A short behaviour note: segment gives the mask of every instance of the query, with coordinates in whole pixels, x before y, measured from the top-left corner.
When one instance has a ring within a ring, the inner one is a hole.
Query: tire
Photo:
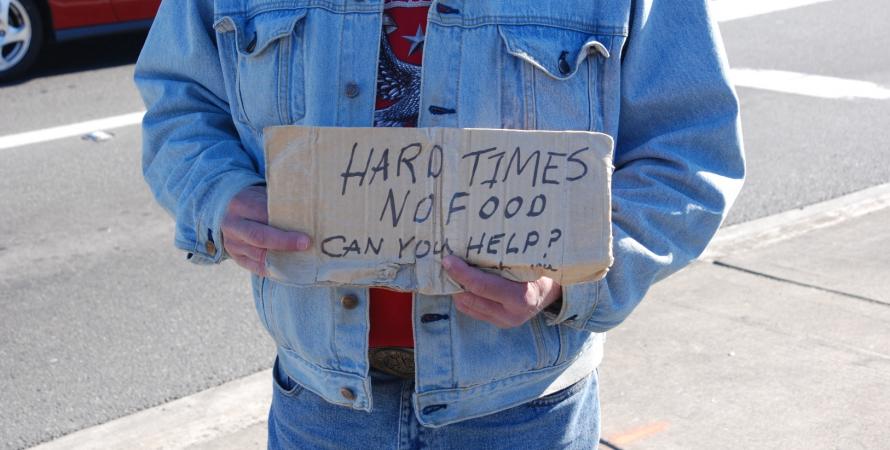
[[[0,11],[0,15],[4,15],[7,17],[0,17],[0,81],[11,80],[21,76],[35,63],[44,44],[44,28],[40,10],[34,0],[0,0],[0,9],[2,9],[2,3],[8,2],[9,6],[6,12]]]

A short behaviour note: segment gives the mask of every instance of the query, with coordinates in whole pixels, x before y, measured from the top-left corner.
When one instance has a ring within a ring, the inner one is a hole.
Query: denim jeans
[[[370,413],[329,403],[292,380],[280,367],[277,358],[273,371],[273,398],[268,420],[268,449],[518,449],[594,449],[598,443],[600,414],[596,371],[568,388],[530,402],[496,413],[434,428],[421,426],[417,421],[412,400],[414,382],[371,370],[374,405]]]

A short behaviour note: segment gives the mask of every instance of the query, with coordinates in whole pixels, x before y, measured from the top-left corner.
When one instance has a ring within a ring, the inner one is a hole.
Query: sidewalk
[[[618,448],[684,448],[691,449],[750,448],[812,449],[825,448],[887,448],[890,439],[890,311],[890,208],[831,227],[817,230],[771,246],[721,257],[713,263],[699,263],[656,286],[629,320],[609,334],[605,360],[601,368],[604,439]]]
[[[635,449],[654,448],[714,449],[725,448],[884,448],[890,440],[890,305],[890,209],[882,202],[873,212],[844,219],[832,211],[813,217],[804,229],[800,222],[786,221],[785,238],[772,233],[773,241],[737,239],[710,253],[712,260],[698,262],[655,287],[630,319],[609,334],[605,360],[600,368],[605,448]],[[271,389],[268,371],[251,377],[252,389],[235,394],[225,386],[64,437],[41,448],[140,448],[265,449],[265,417]],[[238,410],[251,410],[237,425],[223,431],[217,427]],[[190,421],[202,423],[203,433],[188,427]],[[191,430],[188,439],[177,439],[181,428]],[[767,244],[752,249],[751,242]],[[882,201],[890,198],[884,188]]]

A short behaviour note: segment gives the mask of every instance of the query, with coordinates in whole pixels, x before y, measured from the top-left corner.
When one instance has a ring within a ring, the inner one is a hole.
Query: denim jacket
[[[726,77],[727,65],[716,25],[708,16],[706,0],[434,0],[430,8],[423,57],[419,123],[420,127],[470,127],[600,131],[615,138],[612,221],[615,263],[603,281],[565,286],[560,311],[543,313],[517,328],[501,329],[458,313],[448,296],[414,295],[413,320],[417,370],[414,400],[420,424],[438,426],[499,411],[560,390],[588,375],[600,362],[605,331],[624,321],[653,283],[680,269],[703,251],[741,187],[744,171],[737,98]],[[176,218],[175,244],[195,263],[217,263],[224,258],[220,225],[229,200],[244,187],[264,182],[263,127],[287,124],[352,127],[372,125],[384,0],[178,0],[163,2],[136,68],[136,81],[148,108],[144,121],[144,175],[158,201]],[[361,410],[372,409],[367,349],[369,325],[366,287],[294,287],[254,276],[252,281],[257,314],[277,345],[281,365],[294,380],[329,401]],[[359,298],[358,306],[339,300],[348,294]]]

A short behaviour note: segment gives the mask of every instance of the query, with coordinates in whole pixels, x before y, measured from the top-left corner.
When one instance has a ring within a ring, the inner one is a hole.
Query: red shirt
[[[414,347],[412,331],[412,302],[413,294],[409,292],[401,292],[378,288],[370,288],[370,325],[369,346],[373,348],[380,347]]]
[[[419,110],[420,71],[427,14],[431,0],[385,0],[380,57],[378,65],[377,93],[374,126],[416,127]],[[370,328],[369,347],[414,347],[412,331],[412,292],[399,292],[373,287],[370,291]]]

